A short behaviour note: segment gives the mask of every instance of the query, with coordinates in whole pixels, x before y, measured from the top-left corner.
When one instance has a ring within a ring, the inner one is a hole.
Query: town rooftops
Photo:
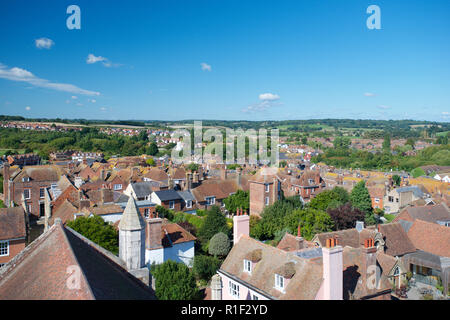
[[[65,171],[61,167],[53,165],[47,165],[45,166],[27,166],[20,170],[15,172],[11,177],[15,182],[21,182],[23,178],[27,177],[35,181],[44,181],[59,182],[61,175],[65,174]]]
[[[270,299],[295,300],[314,300],[322,283],[322,262],[318,263],[309,260],[303,259],[293,254],[262,243],[247,236],[242,236],[237,244],[235,244],[220,268],[219,272],[232,279],[239,282],[244,282],[252,287],[256,291]],[[249,274],[243,270],[243,260],[248,257],[248,253],[260,249],[261,258],[257,263],[254,272]],[[290,280],[283,293],[275,288],[275,272],[282,272],[284,276],[289,276]]]
[[[0,270],[0,300],[86,300],[101,299],[108,300],[123,299],[144,300],[155,299],[154,293],[139,280],[126,271],[125,263],[117,257],[71,229],[63,226],[58,219],[53,226],[34,241]]]
[[[14,207],[10,208],[0,209],[0,240],[17,239],[25,237],[26,235],[25,213],[22,207]]]
[[[416,207],[407,207],[396,217],[394,221],[403,220],[411,221],[412,222],[417,219],[424,221],[436,223],[439,221],[450,221],[450,211],[448,207],[445,203],[442,203],[438,205],[431,205]]]

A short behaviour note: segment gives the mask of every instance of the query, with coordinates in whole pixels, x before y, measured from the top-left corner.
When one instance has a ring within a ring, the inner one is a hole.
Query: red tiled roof
[[[21,238],[26,236],[25,212],[22,207],[14,207],[12,208],[0,209],[0,240],[4,240]]]
[[[417,249],[440,256],[445,257],[450,257],[450,228],[433,223],[427,222],[417,219],[416,219],[411,227],[408,232],[408,236]]]
[[[61,223],[57,223],[34,241],[0,270],[0,300],[83,300],[104,299],[108,300],[123,299],[154,299],[154,293],[126,271],[125,263],[117,257],[70,229],[63,227]],[[70,287],[75,284],[71,279],[78,279],[79,288]]]

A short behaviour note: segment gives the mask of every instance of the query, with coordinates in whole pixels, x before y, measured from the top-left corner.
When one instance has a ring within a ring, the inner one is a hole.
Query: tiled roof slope
[[[70,229],[57,222],[46,232],[33,242],[11,261],[0,270],[0,300],[81,300],[104,299],[154,299],[154,293],[125,270],[124,262],[117,257]],[[71,280],[75,275],[70,273],[70,268],[81,270],[79,288],[71,288]]]
[[[13,208],[0,209],[0,240],[15,239],[25,237],[26,235],[25,213],[22,207],[11,207]]]
[[[450,228],[433,223],[427,222],[417,219],[409,230],[408,232],[408,236],[417,249],[430,253],[443,257],[450,257]]]

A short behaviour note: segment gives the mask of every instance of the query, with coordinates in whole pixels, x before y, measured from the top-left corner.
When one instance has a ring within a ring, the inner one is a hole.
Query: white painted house
[[[168,260],[180,262],[192,267],[195,252],[195,237],[187,231],[177,224],[169,222],[160,218],[153,218],[143,219],[141,214],[139,214],[135,201],[133,197],[129,197],[128,202],[119,225],[119,256],[132,267],[136,269],[151,265],[152,263],[160,264]]]

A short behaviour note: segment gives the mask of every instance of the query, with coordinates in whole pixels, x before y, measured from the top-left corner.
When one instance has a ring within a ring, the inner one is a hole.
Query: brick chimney
[[[162,248],[161,229],[162,231],[162,219],[160,218],[150,218],[152,219],[147,219],[146,228],[146,249],[149,250],[158,249]]]
[[[297,247],[299,250],[304,248],[304,239],[301,235],[301,228],[300,223],[297,230],[296,242],[297,240]]]
[[[362,248],[361,270],[360,271],[362,280],[368,287],[375,289],[378,284],[378,279],[373,277],[374,273],[376,270],[376,255],[377,249],[374,243],[374,239],[366,239],[364,242],[364,248]],[[366,282],[372,280],[371,284]]]
[[[237,213],[233,218],[233,245],[237,244],[241,236],[244,235],[249,236],[250,226],[249,228],[250,216],[246,214],[248,213],[244,213],[241,211],[243,210],[238,208]]]
[[[343,300],[343,248],[337,245],[337,240],[331,238],[326,240],[326,247],[322,248],[323,258],[323,296],[324,300]]]

